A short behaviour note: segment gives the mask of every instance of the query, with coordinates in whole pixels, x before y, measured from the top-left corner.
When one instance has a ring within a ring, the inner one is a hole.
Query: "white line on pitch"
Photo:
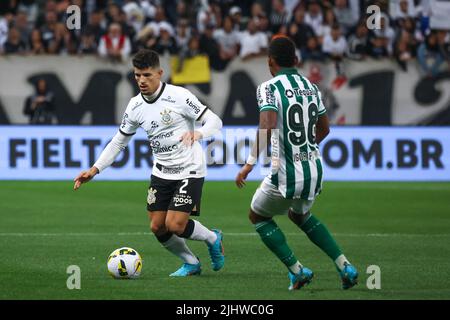
[[[0,233],[0,237],[76,237],[111,236],[152,236],[153,234],[149,232],[121,232],[117,233]],[[426,238],[437,237],[449,237],[450,234],[413,234],[391,233],[371,233],[367,234],[345,233],[333,233],[334,236],[351,237],[422,237]],[[257,233],[235,233],[232,232],[228,233],[224,233],[225,236],[244,237],[253,236],[257,236]],[[296,233],[284,233],[289,236],[293,236],[302,235],[302,232]]]

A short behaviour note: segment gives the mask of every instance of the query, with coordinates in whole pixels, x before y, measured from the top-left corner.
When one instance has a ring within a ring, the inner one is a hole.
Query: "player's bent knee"
[[[291,210],[290,209],[288,215],[291,221],[292,221],[299,226],[303,225],[309,218],[311,214],[310,215],[310,211],[306,211],[308,212],[302,214],[296,213]]]
[[[255,224],[259,222],[265,221],[271,219],[269,218],[263,217],[254,212],[251,208],[249,211],[249,215],[248,217],[252,224]]]
[[[153,234],[154,233],[156,235],[161,235],[167,232],[168,231],[165,225],[157,222],[156,221],[152,221],[150,225],[150,228]]]
[[[186,223],[185,222],[177,221],[166,221],[166,226],[169,232],[173,233],[177,235],[181,235],[184,231],[186,227]]]

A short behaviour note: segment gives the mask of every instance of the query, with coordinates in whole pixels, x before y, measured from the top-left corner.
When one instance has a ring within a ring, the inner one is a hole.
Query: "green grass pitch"
[[[72,182],[24,182],[2,181],[0,185],[0,239],[1,243],[0,276],[0,299],[259,299],[263,300],[312,299],[450,299],[450,183],[389,183],[325,182],[324,189],[312,210],[332,232],[346,255],[360,271],[360,283],[351,290],[343,291],[336,271],[330,259],[311,243],[303,233],[283,215],[275,219],[284,232],[292,249],[303,264],[316,272],[312,284],[299,291],[288,292],[287,269],[263,245],[247,218],[248,207],[257,183],[248,183],[246,189],[238,190],[232,182],[205,182],[200,221],[209,227],[223,229],[226,258],[225,268],[217,273],[211,270],[206,244],[194,241],[188,242],[203,264],[202,276],[177,279],[167,277],[180,266],[180,261],[162,248],[149,230],[145,206],[147,182],[107,182],[93,181],[76,192],[72,191]],[[134,280],[113,280],[107,272],[106,259],[110,252],[121,246],[128,246],[138,250],[144,260],[141,278]],[[77,264],[81,269],[81,290],[68,290],[66,267]],[[366,283],[369,276],[366,272],[369,265],[378,265],[381,269],[381,289],[368,290]]]

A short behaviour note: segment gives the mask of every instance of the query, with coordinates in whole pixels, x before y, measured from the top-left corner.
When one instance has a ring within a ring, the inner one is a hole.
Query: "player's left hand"
[[[181,141],[187,146],[192,146],[192,144],[196,141],[200,140],[202,138],[202,134],[200,132],[196,131],[189,131],[185,133],[180,137],[180,141]]]
[[[237,176],[235,180],[235,182],[238,188],[243,188],[241,187],[245,186],[245,180],[250,172],[253,170],[253,165],[247,164],[245,164],[240,171]]]

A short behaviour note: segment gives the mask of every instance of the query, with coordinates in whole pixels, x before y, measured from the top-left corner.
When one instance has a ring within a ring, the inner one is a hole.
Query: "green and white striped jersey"
[[[316,140],[316,124],[319,116],[325,113],[326,109],[322,102],[321,94],[316,85],[312,84],[308,79],[300,75],[295,68],[284,68],[274,78],[261,84],[257,89],[257,96],[259,111],[263,112],[269,110],[277,112],[277,130],[272,130],[272,173],[266,179],[276,186],[284,197],[290,199],[299,199],[312,200],[321,192],[322,178],[323,172],[321,158]]]

